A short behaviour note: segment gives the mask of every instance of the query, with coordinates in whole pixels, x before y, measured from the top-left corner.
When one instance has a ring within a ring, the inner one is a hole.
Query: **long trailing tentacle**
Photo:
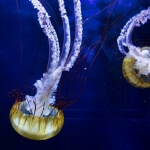
[[[81,4],[79,0],[74,0],[74,8],[75,16],[76,28],[76,32],[75,39],[72,51],[71,50],[69,58],[68,58],[70,47],[70,31],[69,20],[66,14],[66,12],[63,0],[58,0],[59,4],[59,8],[60,10],[64,28],[64,44],[61,56],[61,60],[59,57],[60,53],[58,40],[57,35],[53,27],[49,18],[50,18],[44,7],[42,5],[38,0],[29,0],[38,11],[38,18],[40,25],[44,32],[48,37],[50,50],[49,59],[51,58],[48,65],[48,69],[46,73],[44,73],[42,78],[41,79],[36,81],[34,85],[37,89],[35,96],[32,96],[26,95],[26,103],[30,105],[25,106],[27,110],[32,112],[33,114],[37,116],[41,116],[41,114],[46,115],[48,115],[50,111],[49,108],[49,104],[54,104],[55,102],[55,93],[63,71],[65,70],[69,70],[73,65],[80,51],[80,47],[82,42],[82,23],[81,8]],[[38,108],[37,110],[35,109]]]
[[[59,10],[60,10],[63,23],[64,31],[64,42],[59,65],[60,66],[62,67],[62,71],[69,71],[69,69],[73,66],[76,59],[77,58],[80,51],[80,47],[82,42],[82,29],[83,31],[82,23],[81,6],[80,0],[74,0],[74,10],[75,14],[76,30],[75,40],[74,43],[73,48],[70,54],[69,58],[68,58],[70,47],[70,29],[68,16],[66,15],[66,11],[64,3],[64,0],[58,0],[59,4]],[[56,91],[62,73],[61,72],[57,78],[57,81],[56,81],[54,86],[52,87],[53,91]],[[53,97],[54,99],[54,96]]]
[[[58,39],[56,32],[52,24],[51,25],[50,17],[45,9],[42,5],[38,0],[29,0],[38,11],[38,20],[40,24],[41,28],[43,28],[44,33],[47,35],[49,43],[49,53],[50,55],[48,65],[48,71],[52,71],[51,72],[55,70],[57,66],[59,61],[60,51]]]
[[[119,51],[120,49],[120,52],[126,55],[127,55],[127,53],[124,48],[124,47],[128,47],[130,53],[130,49],[134,48],[133,49],[133,51],[138,54],[139,52],[138,53],[139,48],[133,45],[131,38],[133,30],[135,27],[139,27],[143,24],[145,24],[148,20],[149,18],[150,20],[150,6],[147,10],[143,10],[138,14],[131,18],[126,24],[121,31],[120,35],[117,40]],[[136,50],[137,48],[137,52]]]
[[[65,68],[63,68],[67,71],[69,71],[70,67],[71,69],[74,64],[79,54],[81,45],[82,43],[82,36],[83,32],[82,21],[81,6],[81,4],[80,0],[73,0],[74,4],[74,8],[75,20],[75,29],[76,29],[74,42],[73,47],[67,60],[65,64]]]
[[[62,68],[61,72],[58,73],[60,74],[58,74],[56,79],[55,77],[55,81],[51,86],[51,88],[52,94],[50,98],[50,104],[54,104],[55,100],[55,93],[57,89],[62,73],[64,66],[65,63],[69,53],[71,40],[70,33],[70,28],[69,21],[65,7],[64,2],[64,0],[58,0],[59,5],[59,9],[60,11],[63,24],[64,34],[64,39],[63,48],[61,54],[60,60],[58,65],[58,69],[59,67]]]
[[[29,105],[30,103],[30,109],[27,104],[26,110],[33,109],[30,111],[35,112],[35,115],[39,116],[43,110],[43,114],[46,115],[50,112],[48,105],[51,103],[52,104],[54,103],[55,99],[52,98],[52,96],[54,92],[52,88],[54,86],[58,76],[61,74],[62,70],[60,67],[58,68],[59,57],[60,53],[59,44],[56,32],[52,24],[51,25],[50,17],[45,9],[40,2],[41,1],[35,0],[29,0],[38,11],[38,20],[40,24],[41,28],[43,28],[44,33],[47,35],[49,43],[49,46],[51,61],[50,60],[48,66],[48,71],[42,75],[44,76],[39,80],[38,79],[34,85],[37,89],[36,95],[34,96],[32,96],[26,95],[26,101]],[[35,108],[38,108],[38,107],[42,109],[35,110]],[[44,106],[42,107],[40,106]],[[36,107],[35,106],[36,104]]]
[[[58,0],[59,4],[59,9],[60,11],[63,24],[64,33],[64,37],[63,48],[61,54],[59,65],[64,66],[65,63],[69,53],[71,40],[70,33],[70,28],[69,21],[65,7],[64,2],[64,0]]]

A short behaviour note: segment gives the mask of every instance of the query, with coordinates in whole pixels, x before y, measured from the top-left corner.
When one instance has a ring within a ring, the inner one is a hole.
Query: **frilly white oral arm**
[[[62,72],[63,67],[58,67],[53,73],[49,73],[49,72],[43,74],[43,78],[42,78],[35,83],[34,85],[37,89],[37,91],[35,96],[26,96],[26,100],[27,104],[28,104],[26,108],[27,110],[32,112],[35,116],[40,116],[41,114],[46,115],[48,115],[49,114],[51,110],[49,108],[49,104],[54,104],[55,102],[55,95],[53,95],[55,91],[54,89],[57,89],[57,84],[55,83],[59,80],[56,78],[59,78]]]
[[[121,31],[120,35],[117,40],[118,46],[118,47],[121,52],[122,53],[126,55],[127,53],[124,48],[124,47],[128,47],[128,48],[130,52],[130,46],[134,46],[131,39],[132,34],[133,30],[135,27],[139,27],[143,24],[145,24],[148,20],[149,18],[150,20],[150,6],[147,10],[143,10],[138,14],[130,19],[126,24]]]
[[[59,9],[60,11],[63,24],[64,34],[64,39],[63,48],[61,54],[59,65],[64,66],[65,63],[69,53],[70,49],[71,40],[70,29],[69,21],[65,7],[64,2],[64,0],[58,0],[59,4]]]
[[[59,4],[59,9],[61,14],[64,30],[64,43],[62,53],[60,59],[60,51],[59,44],[56,32],[54,28],[51,23],[50,18],[44,7],[42,5],[38,0],[29,0],[38,11],[38,20],[40,24],[41,28],[43,28],[44,33],[47,35],[49,42],[49,50],[50,48],[49,58],[51,58],[48,63],[48,68],[47,72],[43,74],[43,76],[39,81],[38,79],[34,85],[37,89],[35,96],[32,96],[26,95],[25,100],[26,98],[26,109],[36,116],[45,116],[49,115],[51,111],[49,105],[49,104],[53,105],[55,102],[55,94],[60,79],[63,71],[65,70],[69,70],[73,65],[80,51],[80,47],[82,42],[82,21],[81,8],[81,4],[79,0],[74,0],[75,23],[76,29],[75,39],[72,51],[71,50],[69,58],[68,58],[70,47],[70,43],[71,39],[70,36],[70,32],[69,19],[68,19],[65,7],[64,2],[63,0],[58,0]]]
[[[66,62],[65,69],[67,71],[69,71],[70,68],[72,68],[79,54],[81,45],[82,43],[82,36],[83,32],[82,21],[81,6],[81,4],[80,0],[73,0],[74,2],[74,6],[75,22],[75,29],[76,27],[75,37],[74,41],[73,48],[69,56],[69,57]]]
[[[42,5],[39,0],[28,0],[33,4],[34,8],[38,10],[38,20],[40,25],[44,32],[47,36],[48,37],[49,45],[50,52],[49,52],[51,60],[50,58],[49,60],[48,65],[48,69],[49,67],[51,71],[54,71],[56,68],[58,64],[59,60],[60,51],[58,39],[56,32],[52,24],[51,25],[50,17],[45,9]]]
[[[72,51],[71,50],[69,58],[68,58],[70,47],[70,43],[71,39],[70,34],[70,29],[69,20],[66,14],[66,8],[65,10],[64,0],[58,0],[59,4],[59,10],[60,10],[63,23],[64,31],[64,42],[62,51],[59,65],[57,66],[63,68],[62,71],[69,71],[69,69],[73,67],[74,63],[76,60],[80,51],[80,49],[82,42],[82,29],[83,31],[82,23],[81,6],[80,0],[73,0],[74,4],[75,21],[76,31],[74,43]],[[55,84],[52,89],[53,89],[54,92],[52,93],[56,92],[60,78],[62,73],[60,73]],[[53,100],[55,97],[55,95],[53,95]]]
[[[50,112],[49,108],[49,104],[54,104],[55,100],[55,99],[54,95],[53,97],[54,89],[56,89],[57,84],[55,86],[55,83],[57,83],[57,78],[59,77],[62,72],[62,67],[59,67],[57,68],[59,60],[60,51],[59,44],[56,32],[50,21],[50,17],[43,6],[42,5],[38,0],[29,0],[38,11],[38,20],[40,24],[41,28],[43,28],[44,33],[47,35],[49,43],[49,46],[51,61],[48,62],[48,69],[47,73],[43,74],[43,77],[34,84],[37,89],[36,95],[34,96],[28,96],[28,95],[25,97],[26,101],[27,104],[26,109],[36,116],[44,115],[48,115]]]
[[[71,40],[70,33],[70,28],[69,21],[65,7],[64,2],[64,0],[58,0],[59,6],[59,8],[63,24],[64,34],[64,41],[62,50],[60,58],[58,65],[58,67],[61,67],[62,69],[62,70],[57,77],[57,81],[56,79],[55,82],[52,88],[50,89],[54,92],[52,92],[52,96],[51,96],[49,104],[54,104],[55,102],[55,93],[57,89],[62,73],[64,70],[64,65],[68,56],[70,49]]]

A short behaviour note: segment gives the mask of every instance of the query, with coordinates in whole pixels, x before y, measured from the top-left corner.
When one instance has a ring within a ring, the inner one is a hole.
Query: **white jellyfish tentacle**
[[[72,68],[79,54],[81,45],[82,43],[82,36],[83,32],[82,21],[81,6],[81,4],[80,0],[73,0],[74,4],[74,8],[75,20],[75,29],[76,27],[75,31],[76,29],[75,33],[75,37],[73,46],[72,51],[71,51],[69,56],[65,64],[65,68],[63,68],[67,71],[69,71],[70,68]]]
[[[74,8],[76,23],[76,33],[74,45],[70,55],[69,59],[67,59],[69,54],[71,37],[70,39],[70,30],[69,21],[65,8],[64,1],[62,0],[58,0],[59,4],[59,7],[63,23],[64,31],[64,44],[60,60],[60,51],[59,44],[56,32],[54,28],[51,23],[49,16],[45,9],[39,1],[40,0],[29,0],[38,11],[38,20],[40,24],[41,28],[43,28],[44,33],[47,35],[49,43],[49,58],[50,60],[51,57],[51,61],[49,60],[48,65],[48,69],[46,73],[44,73],[42,78],[41,79],[36,81],[37,82],[33,85],[36,87],[37,91],[35,95],[36,96],[32,96],[26,95],[25,99],[26,101],[26,110],[29,111],[36,116],[45,116],[49,115],[51,111],[49,105],[50,103],[51,105],[55,104],[55,93],[56,91],[63,71],[68,70],[72,67],[79,53],[82,40],[82,21],[81,8],[81,4],[79,0],[74,0]]]
[[[140,27],[141,25],[146,23],[149,18],[150,20],[150,6],[147,10],[143,10],[138,14],[130,19],[126,24],[121,31],[120,35],[117,40],[118,46],[118,47],[121,52],[122,53],[126,55],[127,53],[124,48],[124,47],[128,47],[133,46],[132,40],[128,40],[131,39],[132,34],[134,27]]]
[[[81,4],[80,0],[73,0],[74,4],[75,23],[76,27],[76,33],[73,48],[70,53],[69,59],[68,56],[70,48],[70,39],[71,41],[70,35],[70,31],[69,20],[66,14],[65,6],[64,4],[64,0],[58,0],[59,4],[59,10],[60,10],[63,23],[64,29],[64,42],[63,49],[61,54],[60,63],[58,67],[61,67],[63,72],[64,71],[69,71],[69,69],[73,67],[74,63],[76,60],[80,51],[80,47],[82,42],[82,29],[83,31],[82,22],[81,8]],[[57,82],[55,82],[55,85],[51,88],[53,89],[53,93],[56,92],[58,85],[59,82],[61,77],[62,72],[61,72],[57,78]],[[53,102],[55,99],[55,95],[53,95],[52,100]]]
[[[58,0],[59,6],[59,8],[63,24],[64,34],[64,38],[63,47],[61,53],[60,59],[58,65],[59,68],[61,66],[62,67],[62,71],[63,71],[64,67],[63,67],[65,63],[69,53],[70,49],[71,40],[70,29],[69,21],[65,7],[64,2],[64,0]],[[57,81],[56,79],[55,83],[52,88],[53,93],[55,93],[57,89],[62,73],[63,72],[61,72],[57,78]],[[50,103],[49,101],[50,104],[54,104],[55,100],[55,94],[53,94],[50,99]]]
[[[38,10],[38,20],[40,24],[41,28],[43,28],[44,33],[47,35],[49,43],[49,49],[50,53],[49,51],[50,56],[49,56],[50,58],[48,64],[48,69],[51,69],[49,70],[54,71],[56,68],[58,64],[60,52],[59,44],[57,35],[55,30],[52,24],[51,25],[50,17],[45,9],[42,5],[38,0],[28,0],[33,4],[34,8]]]
[[[59,4],[59,9],[60,11],[63,24],[64,34],[64,39],[63,46],[60,59],[59,65],[63,66],[64,65],[69,53],[70,49],[71,40],[70,29],[69,21],[65,7],[64,2],[64,0],[58,0]]]
[[[55,84],[56,81],[57,83],[57,78],[62,71],[61,67],[57,68],[59,60],[60,51],[59,44],[56,32],[54,28],[51,23],[50,18],[44,7],[42,5],[38,0],[29,0],[38,11],[38,20],[40,24],[41,28],[43,28],[44,33],[47,35],[49,43],[49,48],[50,52],[49,52],[51,59],[51,63],[49,60],[48,64],[48,68],[47,73],[43,74],[43,76],[39,81],[38,79],[34,85],[37,89],[36,95],[35,96],[31,96],[27,95],[26,96],[25,98],[28,105],[26,107],[27,110],[32,112],[34,115],[39,116],[40,116],[43,111],[43,115],[47,115],[50,113],[49,106],[50,103],[53,104],[55,100],[51,98],[54,92],[52,88]]]
[[[124,48],[124,45],[126,47],[127,46],[126,43],[126,38],[128,34],[127,34],[127,32],[132,22],[132,19],[130,19],[126,24],[121,31],[120,35],[117,39],[118,47],[121,52],[122,53],[126,55],[127,53]],[[130,34],[131,35],[132,35],[132,31],[131,33],[130,31],[130,29],[128,33],[130,32]],[[129,36],[130,37],[131,39],[131,36]],[[129,43],[131,44],[130,41]]]
[[[62,72],[62,67],[58,67],[53,73],[49,73],[49,72],[43,74],[43,79],[42,77],[39,81],[38,79],[34,85],[37,89],[35,96],[31,96],[27,95],[26,96],[25,98],[28,105],[26,107],[27,110],[30,111],[36,116],[46,115],[46,116],[50,113],[49,104],[53,105],[55,102],[55,95],[54,95],[56,87],[54,87],[58,85],[58,80],[59,82],[58,77],[59,79]],[[35,103],[37,108],[35,111]],[[39,108],[41,109],[38,109]]]
[[[140,73],[146,75],[150,73],[150,53],[149,49],[144,49],[144,51],[141,51],[141,48],[134,45],[133,46],[132,38],[132,34],[133,30],[135,27],[139,27],[147,22],[150,18],[150,6],[147,10],[143,10],[138,14],[132,17],[126,24],[121,31],[120,35],[117,40],[118,46],[119,49],[121,53],[122,53],[128,57],[131,57],[135,59],[136,60],[135,64],[135,68],[139,70]],[[127,52],[126,52],[124,47],[127,47],[129,51]],[[141,69],[144,68],[146,69]]]
[[[73,48],[68,59],[67,58],[69,53],[70,47],[70,39],[71,41],[70,35],[70,31],[69,20],[66,14],[65,6],[64,4],[64,0],[58,0],[59,4],[59,8],[60,10],[63,23],[64,29],[64,43],[61,55],[60,62],[59,66],[57,66],[62,68],[62,71],[69,71],[69,70],[73,65],[76,59],[77,58],[80,51],[80,47],[82,42],[82,29],[83,31],[82,23],[81,6],[80,0],[74,0],[74,10],[75,14],[76,30],[75,41],[73,47]],[[61,76],[62,73],[61,72],[57,78],[57,81],[56,81],[54,86],[52,88],[53,92],[56,92]],[[53,95],[52,100],[53,102],[55,99],[55,95]]]

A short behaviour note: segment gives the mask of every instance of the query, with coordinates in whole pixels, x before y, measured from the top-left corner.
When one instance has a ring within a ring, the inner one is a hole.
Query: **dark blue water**
[[[35,81],[41,77],[43,72],[45,72],[48,59],[48,48],[47,39],[39,25],[36,14],[37,12],[29,1],[18,0],[19,8],[19,14],[18,12],[16,2],[11,0],[1,0],[0,5],[0,90],[0,149],[17,150],[29,150],[33,149],[40,150],[45,150],[49,149],[58,150],[150,150],[150,89],[140,89],[132,87],[123,77],[121,67],[124,56],[118,51],[116,40],[119,35],[122,28],[129,19],[143,9],[147,9],[150,5],[150,0],[119,0],[114,4],[112,0],[81,0],[82,4],[82,12],[84,21],[89,18],[84,24],[84,44],[86,44],[77,63],[86,53],[87,55],[84,61],[79,64],[81,65],[76,64],[76,71],[64,74],[62,80],[65,81],[66,75],[75,80],[79,74],[79,82],[75,84],[79,90],[72,90],[74,84],[68,89],[67,82],[63,89],[59,88],[62,95],[68,97],[68,93],[77,99],[75,103],[64,110],[65,122],[61,132],[55,137],[46,141],[34,141],[26,139],[16,133],[11,126],[9,119],[9,111],[14,103],[14,99],[8,98],[8,94],[12,89],[19,88],[23,85],[31,87]],[[60,15],[58,9],[58,4],[56,0],[45,0],[49,5],[43,2],[51,16],[52,22],[59,36],[61,47],[63,42],[63,30]],[[133,41],[138,46],[150,45],[150,22],[133,31]],[[71,27],[72,34],[74,34],[74,17],[72,0],[65,0]],[[88,49],[91,45],[99,40],[97,47],[93,51]],[[84,67],[89,68],[92,63],[92,66],[88,74],[84,73]],[[83,80],[83,79],[88,78],[82,92]],[[30,77],[27,76],[30,71],[31,73]],[[78,97],[80,90],[82,94]],[[36,59],[35,64],[33,64],[35,57]],[[71,40],[75,39],[73,35]],[[96,56],[94,63],[92,62]],[[18,76],[18,71],[21,74]],[[92,15],[96,13],[98,15]]]

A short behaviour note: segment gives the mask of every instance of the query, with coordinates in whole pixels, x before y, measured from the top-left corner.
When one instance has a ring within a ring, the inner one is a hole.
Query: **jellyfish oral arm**
[[[75,22],[75,26],[76,30],[75,33],[75,37],[74,41],[73,48],[66,62],[65,69],[67,71],[69,71],[70,67],[71,69],[74,64],[79,54],[82,41],[82,36],[83,32],[82,21],[81,6],[81,4],[80,0],[73,0],[74,2],[74,6]]]
[[[49,48],[50,52],[51,58],[50,60],[49,58],[48,65],[52,72],[53,71],[55,70],[57,66],[59,61],[60,51],[58,38],[55,30],[50,20],[50,17],[45,9],[42,5],[38,0],[29,0],[33,5],[35,9],[39,10],[38,11],[37,16],[38,14],[38,20],[41,27],[48,38],[48,39],[50,46],[49,45],[50,49]]]
[[[61,54],[59,65],[64,66],[65,63],[69,53],[70,49],[71,37],[70,32],[70,28],[69,21],[65,7],[64,2],[63,0],[58,0],[59,4],[59,9],[60,11],[63,24],[64,33],[64,37],[63,48]]]
[[[55,103],[55,97],[54,92],[55,94],[55,89],[57,89],[57,81],[60,81],[56,78],[60,78],[62,71],[62,67],[58,67],[53,73],[49,73],[49,72],[43,74],[43,78],[42,78],[35,83],[34,85],[37,89],[36,95],[34,96],[30,96],[26,95],[26,101],[28,105],[25,106],[27,106],[26,109],[36,116],[41,116],[41,114],[45,115],[46,117],[51,111],[49,107],[49,104],[51,104],[51,105]]]
[[[128,50],[130,46],[134,46],[133,45],[131,38],[133,30],[136,27],[140,27],[141,25],[146,23],[150,18],[150,6],[147,10],[143,10],[138,14],[130,19],[126,24],[121,31],[120,35],[117,40],[118,45],[119,49],[121,52],[122,53],[126,55],[127,53],[123,47],[128,47]]]
[[[32,114],[36,116],[45,116],[49,115],[51,111],[49,105],[54,105],[55,103],[55,94],[63,71],[69,71],[69,70],[74,64],[79,54],[82,41],[82,29],[83,31],[82,24],[81,5],[80,0],[73,0],[74,4],[75,21],[75,25],[76,29],[75,38],[72,50],[70,52],[70,45],[71,41],[70,34],[70,30],[69,21],[63,0],[58,0],[59,4],[59,8],[61,15],[63,24],[64,32],[64,42],[62,51],[60,56],[59,40],[58,42],[58,40],[56,32],[52,24],[51,25],[50,17],[43,6],[42,5],[38,0],[29,0],[38,11],[38,20],[40,24],[41,27],[48,38],[49,46],[49,56],[47,72],[43,74],[43,76],[39,81],[38,79],[34,85],[37,89],[35,96],[32,96],[26,95],[25,99],[26,101],[26,110],[30,112]]]

